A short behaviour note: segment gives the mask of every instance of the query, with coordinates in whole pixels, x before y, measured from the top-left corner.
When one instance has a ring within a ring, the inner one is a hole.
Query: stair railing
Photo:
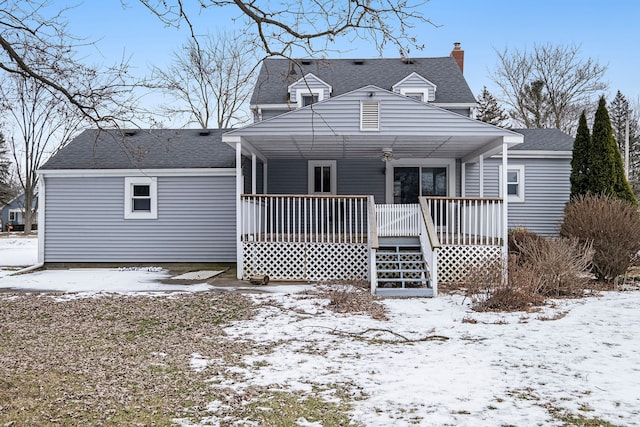
[[[438,284],[438,254],[440,247],[440,242],[431,216],[431,212],[427,200],[423,197],[419,197],[419,202],[422,219],[420,222],[420,241],[425,261],[428,265],[429,270],[431,277],[431,286],[433,290],[433,297],[437,296]]]
[[[377,286],[377,276],[376,253],[379,246],[378,241],[378,229],[376,217],[376,209],[374,197],[370,195],[367,198],[367,213],[368,221],[367,238],[369,254],[369,263],[370,285],[372,294],[375,294]]]

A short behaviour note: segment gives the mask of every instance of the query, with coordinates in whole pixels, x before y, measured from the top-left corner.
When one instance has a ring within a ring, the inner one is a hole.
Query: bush
[[[547,297],[576,296],[582,296],[590,280],[587,274],[590,268],[593,252],[590,243],[584,243],[575,238],[557,238],[553,239],[528,240],[521,244],[520,250],[526,262],[515,267],[513,272],[514,276],[510,281],[521,280],[529,282],[527,286],[532,288],[535,293]]]
[[[543,238],[539,235],[525,228],[519,227],[518,228],[510,229],[508,236],[508,243],[509,255],[515,257],[514,260],[518,265],[523,265],[528,261],[520,248],[524,246],[529,247],[532,245],[542,244]]]
[[[578,238],[583,243],[592,242],[594,252],[592,264],[592,270],[598,280],[610,282],[626,272],[630,264],[640,250],[640,214],[632,204],[622,200],[600,195],[601,196],[582,196],[574,198],[565,208],[565,217],[560,231],[562,236]]]
[[[465,281],[466,295],[471,299],[473,309],[477,311],[515,311],[526,310],[533,306],[542,304],[547,297],[582,296],[589,283],[588,272],[593,251],[590,244],[581,242],[577,239],[545,239],[539,236],[535,238],[524,238],[514,245],[518,252],[509,256],[509,269],[508,282],[505,283],[502,273],[502,261],[498,259],[484,265],[470,268]]]

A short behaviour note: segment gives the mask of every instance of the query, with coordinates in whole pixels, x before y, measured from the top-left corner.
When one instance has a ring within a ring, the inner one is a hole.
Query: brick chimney
[[[452,57],[455,59],[462,73],[463,71],[464,73],[464,51],[460,48],[461,43],[459,42],[454,42],[454,47],[450,55]]]

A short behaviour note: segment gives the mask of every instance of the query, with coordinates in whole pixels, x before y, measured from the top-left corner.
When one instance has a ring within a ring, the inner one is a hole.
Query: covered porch
[[[480,182],[466,183],[465,167],[472,162],[482,164],[484,158],[506,152],[509,146],[522,142],[522,136],[445,110],[381,90],[350,93],[227,133],[222,140],[236,149],[237,186],[237,254],[239,279],[259,274],[269,275],[271,279],[323,281],[336,280],[369,280],[373,292],[384,295],[436,295],[439,281],[459,281],[470,265],[506,255],[507,205],[505,198],[483,198],[483,180],[500,180],[506,189],[506,176],[486,176],[481,166]],[[372,99],[379,103],[379,122],[375,130],[362,130],[361,103]],[[507,155],[502,155],[502,169],[507,170]],[[467,194],[472,187],[476,194]]]

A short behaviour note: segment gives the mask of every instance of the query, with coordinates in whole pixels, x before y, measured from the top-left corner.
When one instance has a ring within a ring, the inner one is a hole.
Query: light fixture
[[[373,97],[375,94],[375,92],[371,91],[367,93],[368,97]]]
[[[382,148],[382,152],[381,159],[383,162],[387,162],[391,160],[393,157],[393,149],[391,148]]]

